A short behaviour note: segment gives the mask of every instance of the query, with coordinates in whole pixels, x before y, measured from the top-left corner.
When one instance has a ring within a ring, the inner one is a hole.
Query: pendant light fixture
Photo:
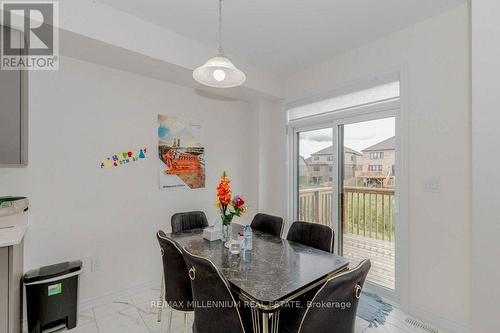
[[[228,88],[240,86],[246,81],[246,75],[233,64],[224,54],[222,46],[222,4],[223,0],[219,0],[219,20],[218,41],[219,47],[217,56],[210,59],[202,66],[197,68],[193,71],[193,78],[198,82],[204,85],[217,88]]]

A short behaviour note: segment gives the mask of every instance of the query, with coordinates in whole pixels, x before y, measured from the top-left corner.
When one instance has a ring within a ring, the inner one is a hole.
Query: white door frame
[[[290,140],[291,154],[289,154],[291,170],[290,174],[291,178],[289,181],[291,191],[290,195],[289,212],[288,216],[290,217],[286,223],[285,230],[287,232],[292,222],[298,220],[297,211],[298,213],[298,172],[299,174],[298,165],[298,160],[294,157],[298,156],[298,143],[297,138],[299,133],[304,132],[332,128],[332,140],[334,140],[335,133],[333,130],[331,122],[313,122],[309,124],[303,124],[299,126],[289,126]]]
[[[297,165],[297,133],[306,131],[331,127],[333,132],[333,146],[335,178],[339,179],[340,167],[338,151],[339,139],[338,129],[340,125],[391,117],[396,117],[396,179],[395,212],[397,224],[397,230],[395,239],[396,255],[396,282],[395,291],[366,281],[366,289],[372,291],[393,301],[400,304],[403,310],[407,310],[408,302],[408,243],[408,187],[409,183],[408,178],[407,146],[408,136],[406,114],[401,98],[346,109],[317,116],[291,121],[288,125],[290,155],[289,153],[290,177],[289,182],[291,191],[289,199],[289,216],[292,221],[297,219],[297,185],[298,174]],[[339,254],[341,244],[340,235],[339,208],[332,217],[335,230],[335,252]],[[339,207],[340,182],[338,181],[333,184],[332,207]]]

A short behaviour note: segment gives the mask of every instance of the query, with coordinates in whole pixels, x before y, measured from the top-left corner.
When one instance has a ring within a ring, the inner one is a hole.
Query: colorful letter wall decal
[[[145,147],[136,151],[128,151],[113,155],[107,158],[101,162],[100,167],[102,169],[111,169],[126,165],[132,162],[136,162],[145,158],[147,153],[147,148]]]

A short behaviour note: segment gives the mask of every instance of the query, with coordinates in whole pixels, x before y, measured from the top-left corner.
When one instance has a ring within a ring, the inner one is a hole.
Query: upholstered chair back
[[[222,332],[241,333],[245,333],[245,328],[235,299],[230,290],[229,284],[213,263],[206,259],[192,254],[184,249],[184,255],[187,265],[193,293],[194,307],[194,316],[193,333],[218,333]]]
[[[316,294],[306,311],[299,328],[299,333],[355,333],[355,322],[357,309],[362,289],[371,265],[370,260],[366,259],[355,268],[332,278],[326,282],[320,290]]]
[[[169,306],[175,310],[184,311],[193,311],[192,304],[193,297],[192,296],[191,285],[187,267],[183,257],[181,247],[174,241],[167,237],[163,231],[158,231],[157,236],[162,256],[164,285],[164,300]]]
[[[283,226],[283,218],[271,215],[261,213],[257,213],[251,223],[251,228],[265,233],[273,235],[277,237],[281,237]]]
[[[189,212],[177,213],[172,216],[171,221],[172,233],[178,233],[189,230],[193,229],[202,228],[208,227],[208,221],[204,212],[200,211],[193,211]]]
[[[333,253],[334,245],[334,233],[331,227],[315,223],[303,222],[294,222],[290,228],[287,236],[287,240],[297,242],[307,246],[313,247],[321,250]]]

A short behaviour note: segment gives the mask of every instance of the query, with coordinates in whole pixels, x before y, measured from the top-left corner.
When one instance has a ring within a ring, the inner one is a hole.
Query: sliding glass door
[[[350,123],[348,118],[343,120],[338,126],[339,140],[339,150],[344,151],[340,156],[340,166],[339,171],[342,176],[342,181],[338,189],[342,199],[339,206],[341,221],[338,227],[342,255],[349,259],[351,265],[356,265],[365,258],[371,259],[372,266],[367,280],[391,290],[395,290],[395,234],[397,227],[395,215],[396,179],[396,144],[395,117],[384,118]]]
[[[396,288],[396,248],[395,244],[397,228],[396,207],[396,175],[397,165],[396,110],[375,110],[371,113],[368,107],[359,113],[355,112],[332,118],[317,124],[307,124],[295,127],[293,132],[294,160],[294,197],[293,208],[294,219],[331,226],[335,232],[335,251],[349,259],[351,266],[357,265],[361,260],[369,258],[373,264],[367,279],[371,284],[392,291]]]
[[[296,160],[297,168],[297,191],[296,195],[297,199],[297,216],[298,220],[317,223],[333,227],[332,200],[334,178],[333,127],[328,127],[311,130],[298,131],[296,134],[297,140],[297,156]]]

